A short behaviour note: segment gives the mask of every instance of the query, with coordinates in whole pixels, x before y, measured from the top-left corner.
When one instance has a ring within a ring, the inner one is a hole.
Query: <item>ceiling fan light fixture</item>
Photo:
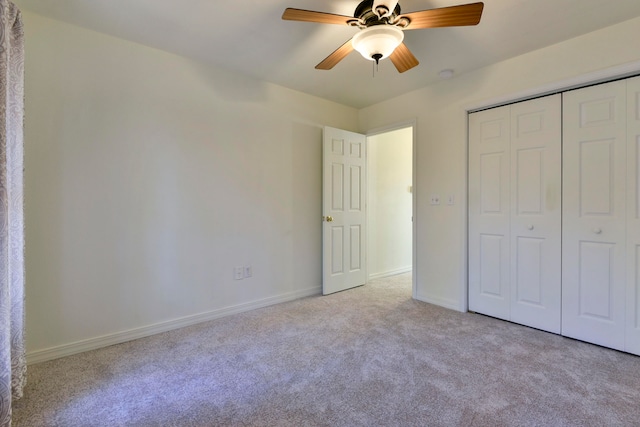
[[[394,26],[388,25],[377,25],[360,30],[353,38],[352,41],[353,48],[359,52],[366,59],[378,62],[379,60],[387,57],[392,54],[395,49],[403,42],[404,34],[402,30]]]

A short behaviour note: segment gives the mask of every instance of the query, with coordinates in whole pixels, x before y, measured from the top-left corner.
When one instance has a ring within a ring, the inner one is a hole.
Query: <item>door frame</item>
[[[413,119],[369,130],[365,132],[367,149],[369,153],[369,137],[391,132],[397,130],[411,128],[412,132],[412,213],[413,220],[412,223],[412,298],[417,299],[418,268],[417,259],[417,231],[418,227],[417,204],[417,189],[416,185],[417,181],[417,119]],[[370,170],[369,158],[367,155],[367,175]],[[368,262],[368,258],[367,256],[366,267],[367,278],[369,273]],[[369,190],[369,181],[367,178],[367,195]],[[367,229],[367,234],[369,233],[369,229]],[[368,208],[367,210],[367,218],[368,216]]]

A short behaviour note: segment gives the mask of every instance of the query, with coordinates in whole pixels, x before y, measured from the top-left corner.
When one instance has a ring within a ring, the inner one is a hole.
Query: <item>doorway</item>
[[[367,281],[399,275],[411,275],[414,263],[414,225],[413,221],[414,213],[413,180],[414,172],[413,164],[414,126],[406,125],[370,133],[367,138]],[[415,276],[411,281],[415,291]]]

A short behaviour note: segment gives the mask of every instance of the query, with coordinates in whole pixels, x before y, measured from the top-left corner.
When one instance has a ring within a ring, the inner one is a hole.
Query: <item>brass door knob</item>
[[[327,222],[331,222],[333,221],[333,217],[332,216],[329,216],[325,217],[325,218]]]

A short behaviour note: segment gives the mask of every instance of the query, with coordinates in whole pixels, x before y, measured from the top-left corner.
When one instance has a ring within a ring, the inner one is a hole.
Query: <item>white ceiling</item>
[[[486,0],[482,19],[479,26],[405,31],[405,43],[422,64],[400,75],[388,60],[382,62],[374,78],[372,63],[354,52],[330,71],[314,70],[315,65],[353,36],[358,29],[333,25],[286,21],[280,20],[284,9],[290,7],[352,16],[359,0],[154,0],[12,0],[21,8],[63,21],[167,51],[354,107],[361,108],[427,85],[437,80],[439,70],[452,68],[457,75],[623,21],[640,16],[640,0]],[[399,0],[404,13],[473,2],[477,0]]]

